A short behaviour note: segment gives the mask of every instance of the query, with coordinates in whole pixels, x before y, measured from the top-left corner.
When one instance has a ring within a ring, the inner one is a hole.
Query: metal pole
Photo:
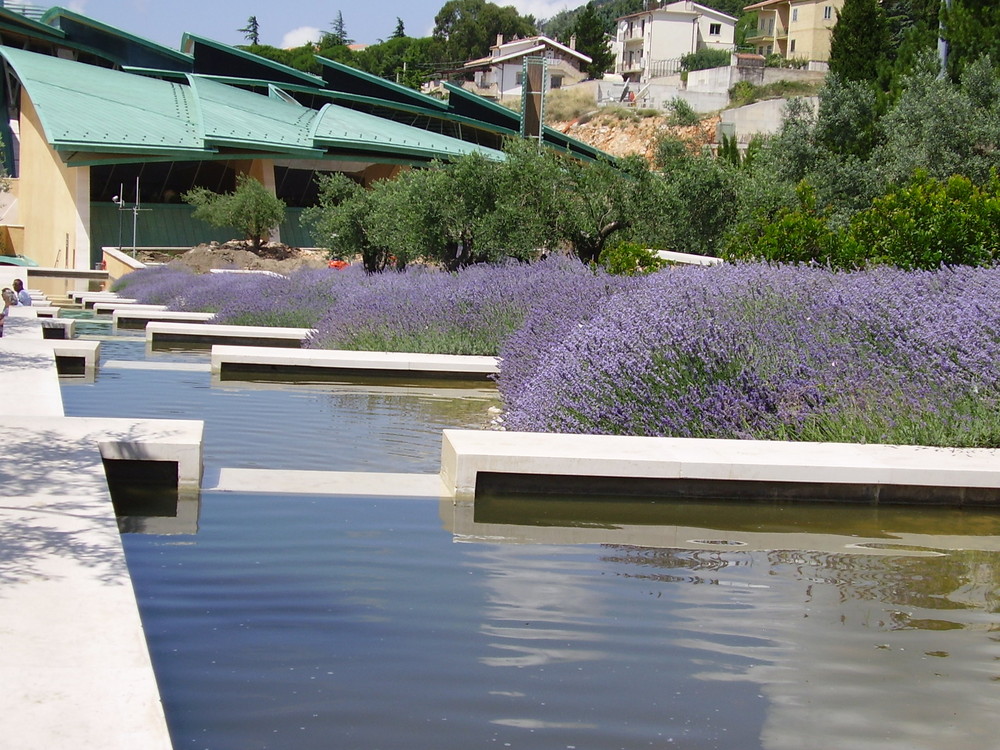
[[[137,175],[136,182],[135,201],[133,209],[133,230],[132,257],[135,258],[137,254],[137,220],[139,209],[139,179]]]
[[[118,194],[114,197],[113,201],[117,207],[119,230],[119,237],[118,250],[122,251],[123,229],[123,218],[122,213],[124,209],[123,183],[120,183],[120,189]]]

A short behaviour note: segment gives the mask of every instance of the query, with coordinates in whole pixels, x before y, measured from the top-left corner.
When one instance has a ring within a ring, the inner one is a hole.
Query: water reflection
[[[511,503],[493,497],[479,507],[441,502],[440,513],[457,540],[483,546],[476,563],[489,568],[489,600],[482,631],[492,637],[482,663],[503,668],[574,660],[582,664],[622,658],[622,647],[607,624],[621,593],[594,581],[594,571],[650,601],[643,614],[658,625],[644,647],[674,651],[679,670],[706,685],[751,685],[769,700],[759,743],[770,750],[809,748],[980,748],[993,746],[1000,730],[997,684],[1000,547],[996,512],[795,506],[779,508],[757,505],[603,503],[518,499]],[[552,544],[601,545],[592,563],[574,559],[562,566]],[[620,634],[625,640],[637,637],[631,624]],[[798,526],[820,530],[805,534]]]

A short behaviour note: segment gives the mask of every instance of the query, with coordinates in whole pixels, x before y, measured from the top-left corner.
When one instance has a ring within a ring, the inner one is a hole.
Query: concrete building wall
[[[784,116],[787,100],[783,99],[777,99],[758,102],[748,105],[723,111],[720,118],[720,130],[736,138],[739,143],[747,143],[756,135],[766,135],[776,133],[780,130]],[[818,97],[807,97],[806,100],[814,109],[818,108]]]
[[[41,266],[85,269],[89,268],[90,252],[89,231],[90,205],[90,167],[67,167],[55,150],[48,145],[37,112],[26,93],[21,94],[21,160],[22,170],[19,181],[19,222],[24,226],[23,245],[18,251],[38,262]]]

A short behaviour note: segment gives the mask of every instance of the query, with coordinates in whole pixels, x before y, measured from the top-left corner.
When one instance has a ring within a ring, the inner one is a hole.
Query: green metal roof
[[[320,111],[313,130],[313,137],[316,142],[338,148],[348,145],[367,151],[383,153],[407,154],[427,158],[439,158],[474,153],[481,153],[496,159],[504,158],[501,152],[439,134],[336,105],[327,103]]]
[[[29,18],[23,14],[15,11],[5,9],[0,5],[0,23],[9,28],[17,30],[21,33],[51,37],[55,39],[61,39],[66,35],[60,30],[40,21]]]
[[[205,148],[194,124],[194,98],[190,87],[1,46],[0,53],[14,70],[38,113],[48,142],[59,150],[108,150],[138,153],[168,151],[172,153],[197,152]]]
[[[222,151],[252,156],[319,159],[353,153],[366,158],[376,155],[381,161],[446,159],[473,152],[503,159],[502,153],[439,134],[332,104],[317,110],[300,105],[275,85],[260,94],[190,73],[183,84],[0,46],[0,53],[9,63],[38,112],[47,141],[73,164],[108,163],[116,157],[123,161],[211,158]]]
[[[253,148],[290,154],[300,154],[304,157],[314,158],[323,156],[322,150],[312,148],[310,133],[313,120],[318,112],[297,104],[257,94],[200,77],[192,75],[188,77],[198,106],[200,133],[207,144],[237,148]]]
[[[491,123],[497,127],[508,128],[513,132],[520,133],[520,114],[500,104],[468,91],[461,87],[451,83],[445,83],[444,87],[449,93],[449,108],[456,114],[462,114],[474,120]],[[586,159],[608,159],[614,161],[613,157],[597,148],[569,136],[548,126],[543,127],[543,141],[547,145],[561,148]]]
[[[439,112],[447,109],[447,103],[408,87],[326,58],[317,55],[316,60],[322,65],[322,77],[326,83],[326,87],[346,93],[376,98],[385,101],[399,103]]]
[[[189,33],[184,33],[181,47],[193,56],[195,65],[194,72],[201,74],[228,75],[225,71],[205,69],[208,67],[214,68],[220,60],[225,60],[235,68],[240,68],[244,70],[256,68],[262,72],[266,71],[277,74],[278,78],[270,77],[272,81],[279,83],[295,81],[315,87],[321,87],[325,84],[322,78],[232,46]],[[203,57],[207,62],[202,64]],[[199,45],[204,51],[198,50]]]
[[[63,7],[52,7],[43,15],[41,24],[52,30],[58,29],[73,42],[87,46],[120,64],[134,63],[136,59],[142,60],[147,68],[153,60],[158,61],[158,66],[171,70],[190,70],[193,63],[193,57],[177,50],[124,31]]]

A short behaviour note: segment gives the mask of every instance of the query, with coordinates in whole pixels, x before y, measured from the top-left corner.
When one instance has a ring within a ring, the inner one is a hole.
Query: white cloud
[[[521,15],[533,15],[537,21],[549,19],[561,11],[566,10],[571,10],[586,4],[586,0],[510,0],[496,4],[505,5],[513,5]]]
[[[87,0],[74,0],[68,3],[67,3],[65,7],[72,11],[77,13],[84,14],[87,3]]]
[[[303,26],[294,29],[284,34],[281,42],[280,47],[286,49],[303,46],[306,43],[319,41],[323,33],[320,29],[309,26]]]

